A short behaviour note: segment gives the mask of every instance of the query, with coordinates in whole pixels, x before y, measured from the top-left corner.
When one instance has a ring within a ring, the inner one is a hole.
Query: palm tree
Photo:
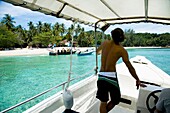
[[[58,22],[56,22],[53,27],[53,35],[55,36],[59,36],[60,32],[61,31],[60,26]]]
[[[72,35],[74,32],[75,26],[72,24],[71,23],[70,32]]]
[[[68,28],[66,36],[65,36],[68,41],[70,41],[72,38],[72,29],[70,28]]]
[[[36,29],[32,21],[31,20],[28,24],[29,28],[28,34],[27,43],[29,46],[32,46],[32,40],[34,39],[32,39],[36,34]]]
[[[84,28],[82,28],[81,32],[78,37],[77,39],[78,43],[79,46],[82,47],[83,47],[83,42],[85,39],[87,35],[87,34],[84,30]]]
[[[42,31],[43,25],[41,21],[39,21],[37,25],[37,30],[38,34],[41,33],[42,33]]]
[[[43,30],[44,32],[48,32],[51,31],[51,24],[47,23],[44,23],[43,26]]]
[[[14,27],[14,23],[15,23],[17,22],[13,21],[15,19],[8,14],[5,14],[5,18],[4,16],[1,22],[2,23],[7,26],[8,30],[9,30],[13,31],[15,26]]]
[[[63,35],[66,31],[64,24],[62,23],[60,27],[61,27],[61,35],[63,38]]]
[[[77,39],[78,36],[82,30],[80,25],[78,24],[75,30],[75,38]]]
[[[17,32],[15,33],[19,35],[17,35],[18,45],[21,46],[21,49],[24,42],[24,41],[25,37],[24,39],[25,35],[24,33],[25,33],[21,25],[19,25],[18,27],[17,25],[15,32]]]

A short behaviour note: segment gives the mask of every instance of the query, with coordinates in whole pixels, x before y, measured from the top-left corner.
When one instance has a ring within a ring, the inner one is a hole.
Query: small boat
[[[57,52],[50,51],[49,54],[50,55],[57,55]]]
[[[49,54],[50,55],[70,55],[71,53],[71,51],[67,52],[66,51],[64,52],[61,51],[61,52],[50,51]],[[72,51],[72,54],[75,54],[76,52],[77,51]]]
[[[83,56],[90,55],[94,52],[92,51],[81,51],[76,54],[79,56]]]
[[[71,53],[71,51],[67,52],[62,52],[56,53],[59,55],[70,55]],[[75,54],[76,52],[77,51],[72,51],[72,54]]]

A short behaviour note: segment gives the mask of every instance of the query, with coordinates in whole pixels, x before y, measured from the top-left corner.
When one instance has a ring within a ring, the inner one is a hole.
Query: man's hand
[[[148,87],[146,85],[141,83],[140,81],[136,81],[136,85],[138,90],[140,85],[140,87]]]

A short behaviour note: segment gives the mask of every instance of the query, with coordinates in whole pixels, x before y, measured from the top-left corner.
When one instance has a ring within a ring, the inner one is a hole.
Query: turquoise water
[[[69,74],[70,64],[70,58],[69,54],[64,56],[26,56],[4,57],[0,57],[0,111],[1,111],[9,107],[25,100],[52,87],[56,86],[58,84],[67,80],[68,72]],[[170,75],[170,64],[169,66],[170,58],[170,49],[130,49],[128,50],[129,56],[130,58],[135,56],[138,55],[146,56],[149,60]],[[95,65],[95,55],[93,54],[94,55],[85,56],[81,56],[73,55],[72,58],[72,78],[78,77],[79,76],[89,71],[90,70],[94,69]],[[54,94],[58,91],[62,89],[60,88],[56,90],[55,90],[32,101],[18,108],[17,108],[10,112],[21,112],[29,108],[29,107]],[[95,72],[92,72],[92,73],[87,76],[89,76]],[[122,62],[121,61],[120,59],[118,63]],[[75,82],[80,81],[79,79]],[[100,57],[99,55],[99,59],[100,61]]]

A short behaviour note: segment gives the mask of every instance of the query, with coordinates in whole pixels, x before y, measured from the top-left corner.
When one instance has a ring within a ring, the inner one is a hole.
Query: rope
[[[64,90],[67,90],[69,86],[71,77],[72,69],[72,52],[73,42],[74,28],[72,34],[71,36],[72,36],[71,44],[71,48],[70,61],[70,68],[68,77],[67,84]],[[76,21],[75,23],[74,21],[73,25],[75,29],[75,27]]]

